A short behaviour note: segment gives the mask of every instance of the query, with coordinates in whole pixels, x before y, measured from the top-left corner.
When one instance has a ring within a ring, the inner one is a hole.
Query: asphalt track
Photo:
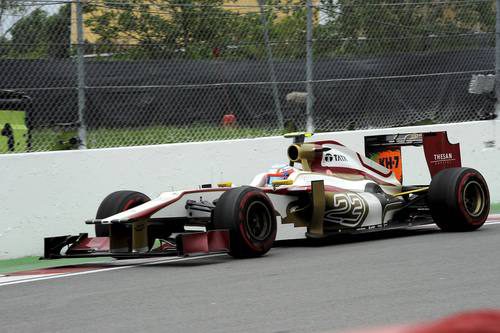
[[[234,260],[225,255],[207,258],[127,268],[11,285],[0,286],[0,332],[304,332],[338,331],[348,328],[368,327],[427,320],[464,310],[483,308],[500,308],[500,224],[496,222],[471,233],[442,233],[433,228],[424,230],[389,232],[338,238],[325,244],[315,245],[303,241],[282,243],[263,258],[247,260]]]

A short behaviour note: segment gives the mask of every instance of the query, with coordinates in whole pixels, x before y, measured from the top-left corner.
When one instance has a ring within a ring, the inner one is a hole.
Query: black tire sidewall
[[[483,176],[477,170],[470,168],[449,168],[441,171],[432,178],[428,195],[429,206],[434,220],[439,227],[446,231],[469,231],[474,230],[483,225],[487,218],[489,213],[490,200],[488,188]],[[471,216],[467,211],[463,199],[463,192],[466,184],[473,180],[478,182],[483,190],[484,194],[484,205],[483,210],[477,217]]]
[[[241,258],[256,257],[267,253],[272,246],[276,237],[277,229],[276,216],[274,208],[270,200],[264,192],[259,189],[247,186],[228,190],[218,200],[214,213],[214,225],[216,229],[229,229],[230,233],[230,245],[231,249],[230,254],[235,257]],[[246,225],[247,212],[250,205],[257,200],[264,204],[269,214],[271,223],[270,230],[264,240],[258,240],[254,238],[247,232]]]
[[[473,169],[466,169],[461,175],[459,179],[461,181],[457,184],[456,195],[458,203],[458,207],[460,211],[460,215],[464,218],[468,225],[475,226],[481,226],[486,220],[488,216],[489,212],[489,207],[490,203],[489,192],[487,185],[484,179],[480,173]],[[483,210],[480,215],[476,217],[472,216],[466,211],[465,204],[462,199],[463,199],[463,192],[466,184],[473,180],[477,181],[481,186],[484,192],[484,205]]]
[[[102,219],[111,216],[142,204],[151,200],[148,196],[140,192],[134,191],[123,190],[121,191],[117,191],[110,194],[102,201],[97,211],[96,215],[96,219]],[[96,237],[109,237],[109,226],[100,224],[96,224],[95,227]]]
[[[275,238],[277,230],[275,220],[274,209],[266,195],[262,192],[250,191],[244,194],[241,198],[238,217],[238,221],[239,233],[247,246],[257,253],[265,253],[271,248]],[[251,203],[256,201],[259,201],[265,205],[270,216],[271,230],[267,237],[261,241],[255,239],[248,234],[246,226],[249,222],[247,220],[247,214],[246,214]]]

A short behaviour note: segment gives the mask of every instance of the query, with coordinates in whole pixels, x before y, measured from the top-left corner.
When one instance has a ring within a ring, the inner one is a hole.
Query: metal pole
[[[78,120],[79,124],[78,131],[78,135],[80,142],[79,149],[87,149],[87,130],[85,120],[85,106],[86,102],[85,89],[85,75],[84,52],[84,37],[82,0],[76,0],[76,13],[77,35],[77,74],[78,96]]]
[[[273,56],[272,51],[269,40],[268,22],[266,16],[266,14],[264,10],[265,0],[259,0],[259,4],[261,20],[261,25],[262,23],[264,29],[263,33],[264,41],[266,46],[267,54],[267,60],[269,69],[274,101],[275,107],[276,112],[278,120],[279,128],[282,129],[284,128],[284,121],[283,114],[281,108],[281,104],[279,98],[279,93],[274,65],[273,60]]]
[[[312,0],[306,0],[307,11],[307,15],[306,40],[306,90],[307,94],[306,111],[307,122],[306,123],[306,129],[309,133],[314,131],[313,113],[314,102],[313,87],[313,9]]]
[[[495,95],[496,99],[495,108],[495,113],[500,116],[500,0],[496,0],[496,39],[495,62]]]

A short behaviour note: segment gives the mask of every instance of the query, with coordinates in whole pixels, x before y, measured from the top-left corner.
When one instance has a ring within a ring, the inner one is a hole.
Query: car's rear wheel
[[[120,191],[117,191],[110,194],[103,200],[98,209],[96,215],[96,219],[102,219],[119,213],[138,206],[142,204],[151,200],[148,196],[142,193],[135,191],[131,191],[124,190]],[[100,224],[96,224],[95,229],[96,237],[109,237],[109,226]]]
[[[276,217],[273,205],[267,195],[262,191],[256,188],[247,186],[243,186],[226,191],[219,199],[214,210],[214,225],[216,229],[229,229],[230,233],[230,254],[235,257],[240,258],[258,257],[268,252],[272,246],[275,239],[277,230]]]
[[[442,230],[449,231],[471,231],[480,228],[485,222],[489,214],[490,202],[489,191],[486,182],[483,177],[477,170],[470,168],[450,168],[441,171],[434,176],[431,182],[428,195],[428,201],[432,216],[435,222]]]

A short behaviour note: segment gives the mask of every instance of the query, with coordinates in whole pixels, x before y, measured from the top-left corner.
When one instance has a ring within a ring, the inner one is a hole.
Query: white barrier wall
[[[161,192],[223,181],[232,181],[236,184],[247,184],[255,174],[266,170],[273,164],[286,162],[286,148],[292,141],[279,137],[239,140],[91,150],[4,155],[0,155],[0,174],[1,180],[0,203],[0,259],[43,254],[43,237],[93,231],[92,226],[83,225],[84,220],[93,217],[102,199],[111,192],[122,189],[138,190],[154,197]],[[314,140],[335,139],[356,150],[364,152],[364,136],[382,134],[447,130],[451,142],[461,142],[462,165],[473,167],[483,173],[489,185],[493,202],[500,202],[500,173],[497,168],[500,163],[500,121],[489,121],[427,126],[316,134]],[[423,184],[430,180],[422,150],[411,147],[403,150],[403,160],[405,183]]]

